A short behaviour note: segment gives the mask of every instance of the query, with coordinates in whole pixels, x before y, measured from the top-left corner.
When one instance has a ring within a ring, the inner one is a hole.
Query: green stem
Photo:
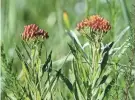
[[[92,45],[91,44],[92,50],[92,66],[93,70],[92,83],[92,91],[95,91],[95,88],[97,80],[99,77],[100,76],[99,71],[99,67],[100,53],[99,54],[100,47],[100,43],[95,41],[96,42],[91,43]],[[92,99],[90,100],[92,100],[96,97],[92,94],[90,98]],[[96,95],[98,93],[97,91]]]

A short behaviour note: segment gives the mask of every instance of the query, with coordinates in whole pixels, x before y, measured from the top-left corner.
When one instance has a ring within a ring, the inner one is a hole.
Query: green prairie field
[[[1,48],[0,67],[1,71],[0,82],[0,94],[1,100],[135,100],[135,0],[1,0],[1,7],[0,11],[1,15],[0,23],[1,28],[0,33],[1,33],[0,44]]]

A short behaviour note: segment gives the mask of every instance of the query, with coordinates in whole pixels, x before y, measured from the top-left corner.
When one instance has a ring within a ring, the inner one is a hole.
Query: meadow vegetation
[[[2,0],[1,13],[1,29],[2,29],[0,42],[1,50],[1,75],[0,79],[1,85],[1,100],[134,100],[135,98],[135,12],[134,14],[135,8],[134,1],[132,0],[65,0]]]

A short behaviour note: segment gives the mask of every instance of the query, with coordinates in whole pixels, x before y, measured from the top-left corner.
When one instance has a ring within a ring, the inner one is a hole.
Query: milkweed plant
[[[21,36],[21,44],[16,46],[15,50],[19,60],[20,60],[21,71],[19,73],[12,71],[13,67],[13,59],[7,59],[4,49],[4,44],[1,44],[1,50],[2,72],[2,83],[3,85],[1,93],[2,93],[2,100],[134,100],[135,98],[134,92],[135,86],[135,78],[133,73],[133,69],[135,66],[135,34],[130,35],[120,47],[116,47],[117,41],[111,41],[107,44],[103,43],[103,39],[107,34],[111,34],[111,25],[109,21],[99,15],[93,15],[88,17],[81,21],[77,24],[76,29],[81,35],[81,37],[85,38],[87,42],[82,46],[83,43],[80,43],[75,31],[67,29],[67,32],[70,36],[72,40],[72,43],[68,43],[69,49],[70,47],[70,52],[67,56],[63,63],[66,62],[70,55],[70,65],[67,71],[66,67],[68,66],[64,66],[59,65],[59,67],[55,69],[55,63],[53,63],[52,58],[53,52],[45,50],[45,44],[49,37],[49,33],[41,29],[35,24],[31,24],[24,27],[24,31]],[[121,60],[123,56],[127,56],[127,63],[122,62]],[[68,23],[68,16],[64,12],[65,20],[65,24]],[[43,55],[43,50],[47,54]],[[63,72],[68,71],[68,75]],[[134,33],[134,29],[130,32]],[[128,56],[128,51],[131,56]],[[45,58],[41,60],[42,56]],[[20,49],[22,45],[23,49]]]

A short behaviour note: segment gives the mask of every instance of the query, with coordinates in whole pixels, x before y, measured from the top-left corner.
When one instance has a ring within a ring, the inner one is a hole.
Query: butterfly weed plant
[[[79,51],[78,52],[78,47],[76,41],[75,43],[75,47],[72,47],[70,46],[72,52],[73,52],[73,48],[76,52],[76,58],[74,61],[74,66],[73,64],[74,69],[74,73],[79,74],[81,74],[75,76],[76,85],[78,86],[81,92],[83,99],[92,100],[102,100],[105,96],[109,88],[113,83],[114,79],[112,78],[110,74],[111,72],[111,68],[106,66],[109,59],[109,52],[113,45],[113,42],[110,43],[105,45],[104,47],[102,44],[102,40],[105,35],[111,28],[111,26],[107,20],[103,18],[98,15],[94,15],[85,19],[77,25],[77,30],[79,31],[88,39],[89,43],[89,51],[91,52],[89,56],[88,54],[85,55]],[[85,64],[83,63],[84,61],[85,63]],[[83,86],[83,90],[82,88]],[[81,61],[78,61],[79,60]],[[85,77],[82,77],[83,76]]]
[[[52,71],[52,62],[51,57],[52,51],[48,54],[46,56],[46,60],[44,60],[43,64],[41,61],[42,51],[42,47],[44,43],[48,38],[48,33],[41,29],[36,25],[34,24],[29,25],[25,26],[24,32],[22,34],[22,41],[21,43],[25,51],[22,51],[19,46],[16,46],[16,49],[15,49],[19,59],[22,66],[22,69],[19,75],[14,72],[13,74],[12,69],[13,65],[12,67],[9,61],[8,63],[4,53],[3,46],[1,46],[2,54],[2,59],[3,63],[2,65],[5,70],[6,74],[9,74],[8,77],[4,77],[3,80],[4,84],[5,82],[4,90],[2,90],[2,95],[3,95],[2,99],[7,100],[13,99],[16,100],[42,100],[46,98],[47,98],[48,91],[50,94],[54,85],[57,79],[57,76],[50,76]]]
[[[22,40],[21,44],[24,50],[20,50],[20,46],[17,45],[15,49],[21,64],[21,71],[19,74],[11,70],[15,66],[12,66],[14,59],[7,59],[4,50],[4,45],[1,45],[1,50],[2,72],[2,81],[4,84],[2,90],[2,99],[5,100],[65,100],[115,100],[113,99],[120,100],[132,100],[135,98],[132,93],[134,86],[134,78],[132,72],[135,65],[134,62],[134,58],[135,56],[129,57],[129,61],[128,64],[124,64],[121,60],[124,55],[127,51],[132,51],[131,55],[135,55],[135,49],[134,45],[135,35],[129,37],[120,47],[116,48],[116,41],[110,41],[110,43],[106,44],[103,43],[104,36],[107,34],[110,34],[111,26],[109,21],[99,15],[94,15],[85,19],[78,23],[76,28],[79,33],[87,39],[88,45],[82,47],[74,31],[69,31],[69,22],[68,25],[68,31],[73,41],[73,44],[68,44],[71,52],[69,56],[72,56],[70,70],[65,71],[70,71],[71,75],[66,75],[63,70],[67,66],[58,67],[60,68],[55,69],[53,63],[51,56],[53,54],[51,50],[50,53],[45,55],[42,54],[43,47],[45,43],[49,37],[48,32],[45,31],[39,28],[37,25],[33,24],[25,26],[24,32],[22,34]],[[46,56],[44,60],[41,59],[42,56]],[[66,21],[68,21],[68,16],[66,15]]]

